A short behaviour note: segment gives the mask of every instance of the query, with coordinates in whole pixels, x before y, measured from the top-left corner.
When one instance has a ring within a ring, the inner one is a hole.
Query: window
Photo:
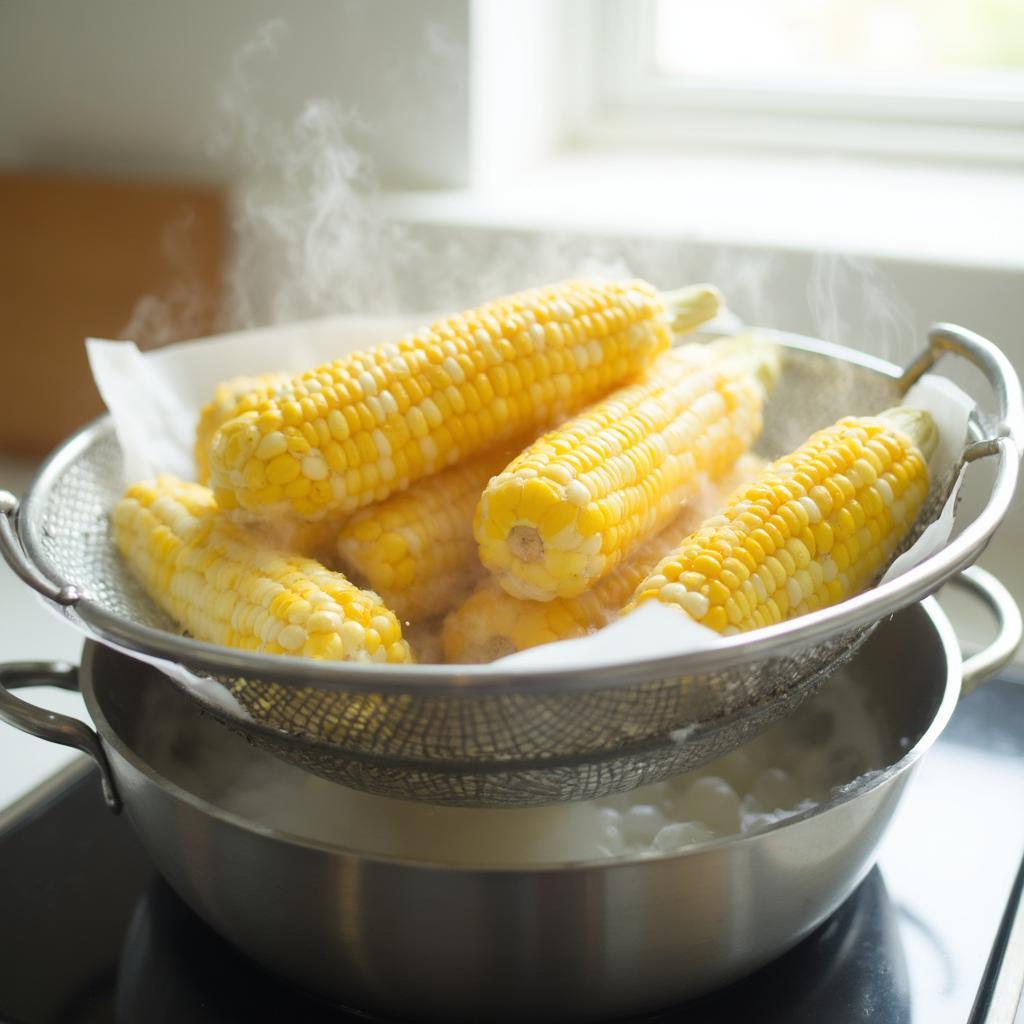
[[[1024,3],[1015,0],[713,0],[604,0],[594,5],[592,60],[585,73],[590,92],[589,131],[594,137],[643,138],[650,142],[741,143],[807,148],[940,155],[971,159],[1024,160]]]

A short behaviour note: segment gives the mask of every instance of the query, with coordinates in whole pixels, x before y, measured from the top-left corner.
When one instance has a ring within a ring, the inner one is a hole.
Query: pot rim
[[[219,806],[163,776],[120,737],[106,716],[93,688],[95,654],[103,645],[91,639],[86,642],[81,661],[80,690],[104,745],[112,749],[148,782],[201,813],[224,824],[258,836],[321,853],[351,857],[394,867],[489,875],[538,875],[612,868],[626,868],[649,863],[663,863],[715,851],[727,845],[755,843],[770,834],[824,815],[882,786],[911,768],[929,749],[946,726],[960,697],[962,654],[958,638],[949,619],[934,596],[920,601],[920,610],[937,636],[947,667],[942,699],[926,729],[898,760],[884,768],[861,775],[851,783],[837,789],[827,802],[818,804],[749,833],[715,838],[680,850],[605,858],[537,863],[452,863],[389,855],[337,845],[264,825]],[[114,651],[128,658],[132,655]]]

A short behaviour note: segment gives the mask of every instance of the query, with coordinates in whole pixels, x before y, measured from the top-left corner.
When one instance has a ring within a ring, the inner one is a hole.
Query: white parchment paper
[[[124,454],[127,479],[143,479],[165,471],[187,479],[195,478],[192,448],[199,409],[209,400],[217,383],[235,376],[278,370],[301,370],[368,346],[393,340],[433,317],[421,315],[407,318],[337,317],[215,336],[143,353],[131,342],[87,341],[89,361],[99,390],[112,416]],[[635,661],[637,657],[679,656],[714,647],[722,642],[720,635],[653,601],[633,614],[588,637],[546,645],[514,654],[492,664],[495,670],[506,671],[511,667],[584,668]],[[959,462],[974,401],[947,379],[927,374],[907,395],[906,404],[927,409],[937,421],[942,439],[929,465],[934,480],[944,479]],[[913,567],[946,544],[953,527],[959,479],[940,516],[889,570],[886,580]],[[178,665],[170,666],[158,659],[148,659],[180,680],[190,679],[205,687],[209,686]]]

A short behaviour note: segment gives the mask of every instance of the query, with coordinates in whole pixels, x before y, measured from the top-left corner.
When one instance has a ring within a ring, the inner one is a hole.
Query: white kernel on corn
[[[805,510],[810,523],[815,524],[821,521],[822,517],[821,511],[815,501],[808,496],[800,497],[800,503]]]
[[[655,574],[647,578],[645,582],[645,589],[659,590],[669,582],[667,578],[661,574]]]
[[[426,397],[418,404],[427,422],[431,427],[438,427],[442,422],[443,418],[441,413],[435,402],[431,398]]]
[[[363,371],[358,376],[357,381],[361,389],[365,395],[375,395],[377,391],[377,385],[372,375],[367,371]]]
[[[343,621],[340,615],[335,613],[323,610],[317,610],[307,620],[306,627],[309,632],[333,632],[338,630],[341,626]]]
[[[304,458],[301,465],[302,474],[308,479],[316,481],[326,479],[329,472],[328,466],[324,459],[319,456],[313,455],[309,455]]]
[[[888,481],[883,477],[878,477],[875,482],[875,488],[882,500],[885,506],[890,507],[894,501],[894,497],[892,489]]]
[[[384,457],[379,464],[379,469],[382,480],[389,482],[393,480],[396,474],[396,467],[393,459],[389,457]]]
[[[540,475],[562,485],[568,485],[572,479],[571,471],[566,467],[557,463],[554,463],[541,468]]]
[[[378,424],[382,423],[386,420],[387,415],[382,402],[375,396],[368,396],[366,400],[366,404],[374,418]]]
[[[267,461],[287,451],[287,440],[281,432],[273,431],[263,436],[256,449],[255,457],[263,461]]]
[[[803,599],[803,594],[802,589],[795,576],[790,576],[786,582],[786,590],[790,604],[794,606],[800,603]]]
[[[604,355],[604,350],[600,343],[595,338],[586,344],[591,365],[598,365],[603,361]]]
[[[442,368],[454,383],[459,384],[465,382],[465,374],[462,368],[457,361],[451,356],[447,356],[442,363]]]
[[[708,598],[701,594],[689,591],[679,583],[670,583],[660,588],[659,599],[671,603],[676,604],[696,620],[702,619],[710,609],[710,602]]]
[[[865,485],[869,485],[875,482],[877,478],[877,472],[868,460],[860,458],[855,461],[853,468],[855,469]]]
[[[305,645],[307,638],[306,630],[301,626],[293,624],[282,629],[277,638],[277,643],[283,648],[288,651],[298,651]]]
[[[566,487],[566,497],[569,502],[577,507],[582,507],[592,500],[592,496],[589,490],[583,483],[578,480],[572,480]]]
[[[352,655],[362,650],[365,643],[365,631],[359,623],[349,620],[342,623],[338,631],[339,636],[342,642],[346,655]]]
[[[379,399],[387,414],[392,415],[397,414],[399,410],[397,403],[392,393],[388,390],[384,390],[379,394]]]
[[[392,453],[392,449],[389,441],[380,429],[376,428],[371,435],[374,443],[381,458],[391,457]]]
[[[836,579],[838,572],[837,564],[831,557],[827,557],[821,564],[822,576],[824,582],[829,583]]]

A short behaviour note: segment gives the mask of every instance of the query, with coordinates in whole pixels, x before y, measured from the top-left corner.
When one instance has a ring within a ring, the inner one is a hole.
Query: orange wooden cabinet
[[[49,450],[76,427],[103,410],[85,359],[84,337],[131,337],[144,347],[210,332],[217,327],[228,247],[228,226],[224,191],[213,187],[127,183],[25,174],[0,174],[0,451],[39,455]]]

